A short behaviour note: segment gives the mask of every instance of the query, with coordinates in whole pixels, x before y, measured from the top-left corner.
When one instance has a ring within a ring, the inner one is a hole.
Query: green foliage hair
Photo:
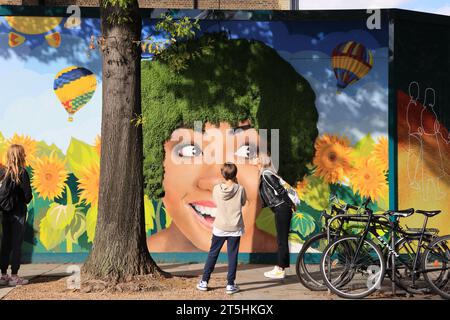
[[[143,125],[144,139],[144,171],[146,186],[146,194],[155,198],[163,196],[164,192],[162,184],[164,173],[164,144],[170,137],[173,131],[180,127],[193,128],[195,121],[210,122],[216,124],[227,122],[234,126],[243,120],[249,119],[256,129],[279,129],[280,160],[279,173],[289,182],[293,184],[302,178],[307,171],[306,166],[314,155],[314,143],[318,134],[317,125],[318,116],[315,104],[315,94],[307,81],[273,49],[259,41],[240,39],[228,39],[224,33],[212,33],[186,41],[182,54],[191,56],[185,69],[179,72],[173,70],[167,60],[142,61],[142,105],[145,121]],[[177,54],[177,46],[168,47],[166,54]]]

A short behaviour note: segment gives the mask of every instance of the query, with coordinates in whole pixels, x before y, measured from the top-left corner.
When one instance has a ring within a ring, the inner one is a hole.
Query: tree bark
[[[111,278],[119,280],[131,276],[156,273],[161,272],[148,252],[146,241],[143,195],[143,147],[142,126],[131,122],[136,116],[141,114],[141,51],[139,42],[141,35],[141,21],[137,0],[130,0],[127,9],[116,6],[107,5],[107,1],[101,0],[101,25],[103,38],[101,46],[103,60],[102,95],[103,100],[101,134],[102,138],[98,218],[94,243],[90,254],[83,268],[83,273],[96,278]],[[125,23],[117,18],[130,17]]]

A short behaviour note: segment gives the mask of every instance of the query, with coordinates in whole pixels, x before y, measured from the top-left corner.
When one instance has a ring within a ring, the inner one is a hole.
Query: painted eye
[[[243,145],[236,151],[235,155],[238,157],[249,159],[252,159],[256,157],[257,153],[257,149],[255,146],[251,145]]]
[[[201,151],[199,147],[195,145],[183,145],[185,146],[180,146],[177,151],[178,156],[181,157],[193,157],[201,155],[202,152]]]

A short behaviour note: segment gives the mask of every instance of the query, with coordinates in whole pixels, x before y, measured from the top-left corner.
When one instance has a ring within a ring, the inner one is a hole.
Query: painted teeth
[[[217,208],[207,207],[199,205],[192,205],[196,212],[202,215],[208,215],[214,218],[216,217]]]

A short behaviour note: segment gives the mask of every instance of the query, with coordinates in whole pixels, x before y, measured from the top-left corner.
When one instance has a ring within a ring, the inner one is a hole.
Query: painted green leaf
[[[39,239],[42,244],[46,250],[52,250],[60,244],[65,240],[66,233],[66,229],[55,229],[52,227],[52,223],[49,219],[47,215],[40,221],[39,232]]]
[[[95,231],[97,220],[98,214],[98,210],[97,206],[91,206],[86,215],[86,228],[88,239],[88,241],[92,243],[94,241],[95,235]]]
[[[324,182],[321,177],[313,176],[307,176],[307,184],[303,199],[309,206],[316,210],[323,210],[328,207],[329,203],[330,189],[328,184]]]
[[[276,235],[275,220],[273,212],[268,208],[264,208],[260,213],[256,221],[256,225],[259,229],[268,233],[272,235]]]
[[[155,216],[155,212],[154,207],[152,202],[146,194],[144,197],[145,222],[145,228],[146,232],[153,229],[154,227],[154,225],[153,220]]]
[[[74,173],[77,177],[81,177],[82,169],[90,164],[94,163],[99,161],[99,157],[92,146],[86,143],[76,139],[72,137],[70,144],[68,148],[66,157],[69,168],[70,171]]]
[[[316,227],[315,222],[313,217],[307,214],[299,212],[296,212],[293,216],[291,222],[291,230],[296,232],[298,233],[304,238],[308,236],[312,233],[313,233]]]
[[[368,157],[372,152],[374,150],[375,142],[369,133],[356,143],[351,154],[355,157],[359,158],[364,157]]]
[[[164,210],[165,218],[165,228],[167,228],[171,225],[172,221],[172,219],[170,215],[168,214],[167,213],[165,207],[162,209]]]
[[[36,155],[37,157],[48,156],[53,153],[61,159],[65,159],[65,156],[61,150],[54,144],[50,145],[47,144],[43,141],[38,141],[36,145]]]
[[[58,203],[52,203],[47,211],[46,216],[53,229],[61,230],[66,228],[71,222],[74,217],[76,209],[74,205],[70,204],[66,205],[56,204]]]
[[[70,241],[74,243],[78,243],[78,239],[86,230],[86,219],[84,215],[80,212],[76,212],[76,213],[70,224],[70,225],[67,226],[66,230],[66,234]]]
[[[298,234],[294,232],[290,232],[288,236],[288,240],[294,242],[299,243],[303,243],[303,241],[299,236]]]

